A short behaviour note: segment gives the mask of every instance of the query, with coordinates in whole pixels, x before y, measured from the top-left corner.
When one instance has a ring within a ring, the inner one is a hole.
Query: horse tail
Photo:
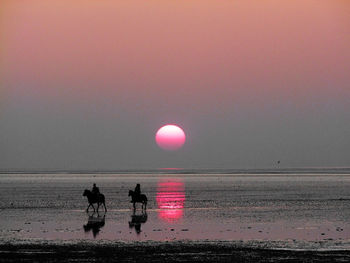
[[[103,197],[103,205],[105,209],[105,212],[107,212],[106,204],[105,203],[105,199]]]
[[[105,211],[107,211],[106,205],[105,202],[105,196],[102,194],[100,194],[100,198],[99,202],[103,204]]]

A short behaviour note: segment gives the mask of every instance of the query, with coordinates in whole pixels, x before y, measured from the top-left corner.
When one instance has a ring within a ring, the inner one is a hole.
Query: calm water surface
[[[31,240],[99,240],[128,241],[203,240],[282,241],[295,243],[306,242],[316,242],[334,247],[350,248],[350,175],[345,175],[225,175],[138,175],[80,174],[40,175],[30,174],[26,175],[4,174],[0,176],[0,241]],[[94,181],[106,197],[108,212],[86,213],[87,201],[82,195],[85,188],[90,190]],[[142,212],[140,203],[134,213],[127,190],[135,188],[136,183],[140,183],[142,192],[149,198],[147,212]]]

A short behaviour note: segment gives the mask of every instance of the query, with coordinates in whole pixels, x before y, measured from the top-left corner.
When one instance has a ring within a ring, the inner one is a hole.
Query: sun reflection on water
[[[184,184],[180,179],[170,179],[164,180],[164,179],[158,182],[158,189],[156,199],[159,210],[158,217],[164,221],[169,222],[173,222],[177,221],[183,217],[183,210],[185,201],[185,197]]]

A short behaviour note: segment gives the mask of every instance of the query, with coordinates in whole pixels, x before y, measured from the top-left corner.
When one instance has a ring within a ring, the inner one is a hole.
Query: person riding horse
[[[134,191],[130,190],[129,191],[129,197],[130,195],[132,199],[131,202],[132,204],[133,202],[133,206],[135,210],[136,208],[135,203],[140,202],[138,203],[142,203],[142,209],[146,209],[147,203],[147,198],[145,194],[141,194],[140,184],[137,184]]]
[[[94,182],[93,187],[91,192],[95,195],[96,199],[100,193],[99,189]]]
[[[140,184],[137,184],[135,188],[134,195],[135,193],[135,199],[138,200],[140,199],[141,193]]]
[[[86,189],[83,194],[84,197],[85,195],[88,199],[89,204],[86,210],[87,212],[89,209],[91,205],[95,212],[95,209],[93,205],[93,204],[97,203],[97,212],[100,206],[100,205],[104,205],[105,211],[107,211],[107,209],[105,205],[105,196],[101,193],[100,192],[99,188],[97,187],[95,183],[94,183],[91,191]]]

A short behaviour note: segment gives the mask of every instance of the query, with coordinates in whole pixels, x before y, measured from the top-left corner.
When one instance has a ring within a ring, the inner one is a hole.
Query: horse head
[[[133,196],[134,192],[131,190],[129,190],[129,192],[128,196]]]
[[[89,190],[85,189],[85,192],[84,190],[83,196],[88,196],[90,192]]]

